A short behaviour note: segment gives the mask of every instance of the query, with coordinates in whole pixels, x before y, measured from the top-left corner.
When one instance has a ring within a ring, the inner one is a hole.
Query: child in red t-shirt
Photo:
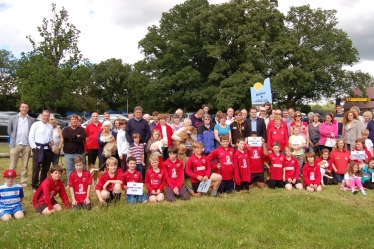
[[[238,138],[236,142],[237,148],[237,149],[234,155],[234,180],[236,185],[235,188],[238,191],[242,190],[247,191],[249,190],[249,184],[251,180],[251,176],[248,157],[248,153],[245,146],[245,139],[243,138]]]
[[[159,167],[159,158],[157,155],[153,154],[149,156],[149,162],[152,168],[151,168],[146,171],[145,182],[146,185],[148,190],[148,197],[150,202],[160,202],[164,201],[164,189],[166,182],[164,173]]]
[[[69,177],[69,181],[70,193],[72,201],[72,209],[77,210],[82,209],[91,210],[92,204],[90,198],[90,189],[92,182],[92,178],[90,172],[84,169],[84,158],[81,156],[76,156],[74,159],[74,163],[75,171],[72,172]]]
[[[221,174],[222,176],[222,181],[218,189],[218,193],[222,193],[224,192],[231,193],[234,187],[234,180],[233,182],[234,174],[234,166],[233,162],[234,158],[234,153],[235,153],[234,149],[229,147],[229,136],[225,134],[220,136],[220,142],[221,146],[213,150],[208,156],[208,160],[211,162],[216,159],[218,162],[216,165],[212,164],[212,168],[216,169],[216,173]]]
[[[176,146],[173,145],[168,148],[168,152],[169,158],[163,162],[163,169],[165,176],[167,184],[166,185],[166,197],[167,201],[175,201],[177,196],[182,200],[189,200],[190,198],[189,194],[187,190],[183,185],[184,179],[184,169],[183,162],[177,158],[178,150]]]
[[[221,174],[211,173],[211,161],[203,154],[204,150],[203,143],[199,142],[194,142],[192,145],[194,154],[189,158],[186,164],[186,174],[190,176],[190,180],[192,185],[192,189],[187,185],[186,188],[192,196],[197,197],[201,197],[202,193],[198,192],[198,188],[201,182],[210,179],[212,180],[213,184],[211,196],[215,197],[219,197],[218,190],[222,180]]]
[[[319,159],[318,157],[315,162],[319,165],[321,172],[322,181],[321,184],[324,185],[336,185],[339,183],[338,182],[332,175],[332,167],[333,161],[330,157],[330,153],[329,149],[325,148],[326,149],[321,150]],[[323,173],[324,171],[324,175]]]
[[[283,170],[283,179],[285,186],[286,190],[292,190],[293,185],[294,186],[298,189],[303,189],[303,187],[300,181],[299,177],[300,173],[300,169],[299,165],[298,160],[296,157],[292,156],[293,150],[294,150],[292,146],[286,146],[285,149],[285,156],[286,154]]]
[[[304,186],[308,192],[320,192],[322,191],[321,182],[321,175],[320,168],[315,161],[317,155],[313,152],[309,152],[305,154],[305,161],[307,162],[304,166],[302,172],[302,174],[304,182]]]
[[[50,177],[46,178],[42,183],[34,194],[32,202],[34,207],[39,213],[44,214],[51,214],[57,211],[57,212],[62,210],[62,208],[58,202],[54,198],[58,193],[61,199],[64,203],[65,209],[69,209],[70,204],[68,197],[66,193],[65,187],[61,179],[63,168],[59,165],[52,166],[50,171],[51,173]]]
[[[285,160],[285,155],[280,153],[281,146],[278,142],[274,142],[272,145],[272,151],[273,152],[268,155],[268,160],[270,161],[269,174],[270,174],[268,182],[268,187],[274,189],[277,187],[280,188],[284,188],[283,175],[283,169]]]
[[[251,175],[251,179],[249,184],[251,189],[254,185],[255,182],[257,186],[259,188],[264,188],[265,186],[264,167],[263,167],[265,159],[267,158],[268,152],[264,139],[262,137],[262,147],[248,145],[248,156],[249,164]],[[250,136],[257,137],[257,133],[256,132],[252,132]]]
[[[127,192],[128,188],[128,183],[143,183],[142,179],[141,174],[140,172],[136,170],[137,165],[136,162],[137,158],[131,156],[127,158],[127,161],[128,169],[125,173],[124,172],[122,177],[123,177],[124,188]],[[146,203],[147,201],[147,197],[144,193],[144,185],[143,187],[143,194],[138,195],[130,194],[126,194],[127,200],[128,203],[132,204],[136,204],[137,202],[142,203]]]
[[[107,171],[101,175],[97,184],[95,188],[97,196],[101,204],[107,205],[114,199],[116,204],[120,200],[121,196],[121,192],[124,188],[122,177],[122,169],[118,168],[118,160],[113,157],[109,157],[106,161],[106,165]]]

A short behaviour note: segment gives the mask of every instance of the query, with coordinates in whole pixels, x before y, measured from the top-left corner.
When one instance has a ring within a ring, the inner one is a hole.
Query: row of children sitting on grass
[[[203,154],[204,148],[201,142],[192,143],[194,154],[188,159],[185,171],[190,177],[192,188],[184,185],[184,171],[183,162],[177,158],[178,151],[176,147],[172,146],[167,149],[169,157],[162,165],[162,171],[159,167],[157,156],[150,156],[151,168],[146,171],[145,184],[148,190],[147,194],[135,195],[127,194],[127,201],[131,203],[157,202],[164,201],[164,189],[166,185],[166,200],[175,201],[177,197],[183,200],[188,200],[190,196],[199,197],[203,194],[198,192],[200,183],[209,179],[213,182],[211,196],[219,197],[221,193],[229,193],[233,191],[235,181],[237,191],[244,190],[249,190],[250,186],[256,183],[259,188],[264,188],[265,182],[263,163],[269,161],[269,179],[267,183],[270,188],[280,187],[290,190],[294,187],[298,189],[304,189],[300,179],[300,171],[297,160],[292,154],[293,148],[290,146],[286,147],[285,154],[280,153],[280,145],[275,142],[272,147],[272,151],[269,155],[264,143],[259,147],[246,147],[243,139],[237,141],[237,151],[229,146],[229,137],[224,135],[220,137],[221,146],[207,156]],[[35,193],[32,202],[35,209],[42,214],[50,214],[63,209],[54,197],[59,194],[66,210],[71,205],[72,209],[91,209],[90,189],[92,181],[90,173],[83,168],[84,160],[80,155],[74,158],[75,171],[69,176],[69,186],[71,198],[70,204],[63,182],[61,181],[62,167],[58,165],[52,167],[50,176],[44,180]],[[112,202],[116,203],[120,200],[123,190],[127,190],[128,184],[134,182],[143,183],[140,172],[136,170],[136,160],[133,156],[127,159],[128,169],[124,172],[119,168],[117,159],[111,157],[106,160],[107,171],[101,175],[95,189],[98,199],[104,206]],[[22,206],[23,192],[22,187],[14,182],[17,175],[14,170],[6,170],[4,174],[5,184],[0,186],[0,218],[8,221],[13,214],[16,219],[24,218]],[[366,194],[361,181],[371,181],[371,175],[374,170],[374,159],[372,158],[368,164],[360,165],[356,162],[350,162],[345,179],[345,185],[351,188],[354,195],[359,188],[365,196]],[[310,192],[322,192],[322,177],[318,161],[314,152],[310,152],[305,155],[306,163],[302,170],[304,188]],[[324,152],[320,161],[324,163],[328,159]],[[212,168],[216,172],[212,174]],[[361,170],[366,173],[362,175]]]

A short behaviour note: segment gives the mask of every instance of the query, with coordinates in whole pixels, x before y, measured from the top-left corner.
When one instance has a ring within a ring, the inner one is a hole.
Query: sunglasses
[[[301,117],[301,115],[296,115],[296,117]]]

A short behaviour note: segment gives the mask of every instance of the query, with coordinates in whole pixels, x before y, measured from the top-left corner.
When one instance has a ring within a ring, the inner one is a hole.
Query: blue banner
[[[262,84],[259,82],[255,83],[253,87],[250,88],[251,92],[251,99],[252,105],[256,105],[263,104],[266,102],[268,102],[272,103],[272,95],[271,91],[270,78],[266,78],[264,82],[264,84]]]

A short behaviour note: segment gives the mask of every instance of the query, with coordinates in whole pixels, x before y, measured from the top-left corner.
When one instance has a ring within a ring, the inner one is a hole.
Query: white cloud
[[[99,0],[54,0],[59,10],[63,5],[69,13],[69,22],[74,24],[81,32],[78,45],[84,56],[93,62],[98,62],[112,58],[120,58],[127,63],[133,63],[143,58],[138,48],[138,42],[146,35],[148,26],[159,23],[162,13],[168,11],[177,4],[183,3],[183,0],[113,0],[109,1]],[[291,5],[296,6],[310,4],[312,8],[320,7],[324,9],[330,9],[334,8],[338,10],[339,27],[348,32],[355,46],[359,49],[360,55],[364,60],[353,67],[374,75],[374,67],[369,63],[374,63],[374,52],[370,48],[374,38],[372,13],[374,9],[371,0],[352,1],[348,0],[278,0],[280,10],[285,14]],[[30,35],[38,41],[39,35],[36,28],[42,24],[42,18],[51,18],[51,2],[46,0],[31,1],[27,0],[3,0],[0,4],[0,48],[10,49],[17,57],[22,52],[29,52],[32,48],[25,36]],[[211,4],[223,3],[229,1],[219,0],[209,0]]]

